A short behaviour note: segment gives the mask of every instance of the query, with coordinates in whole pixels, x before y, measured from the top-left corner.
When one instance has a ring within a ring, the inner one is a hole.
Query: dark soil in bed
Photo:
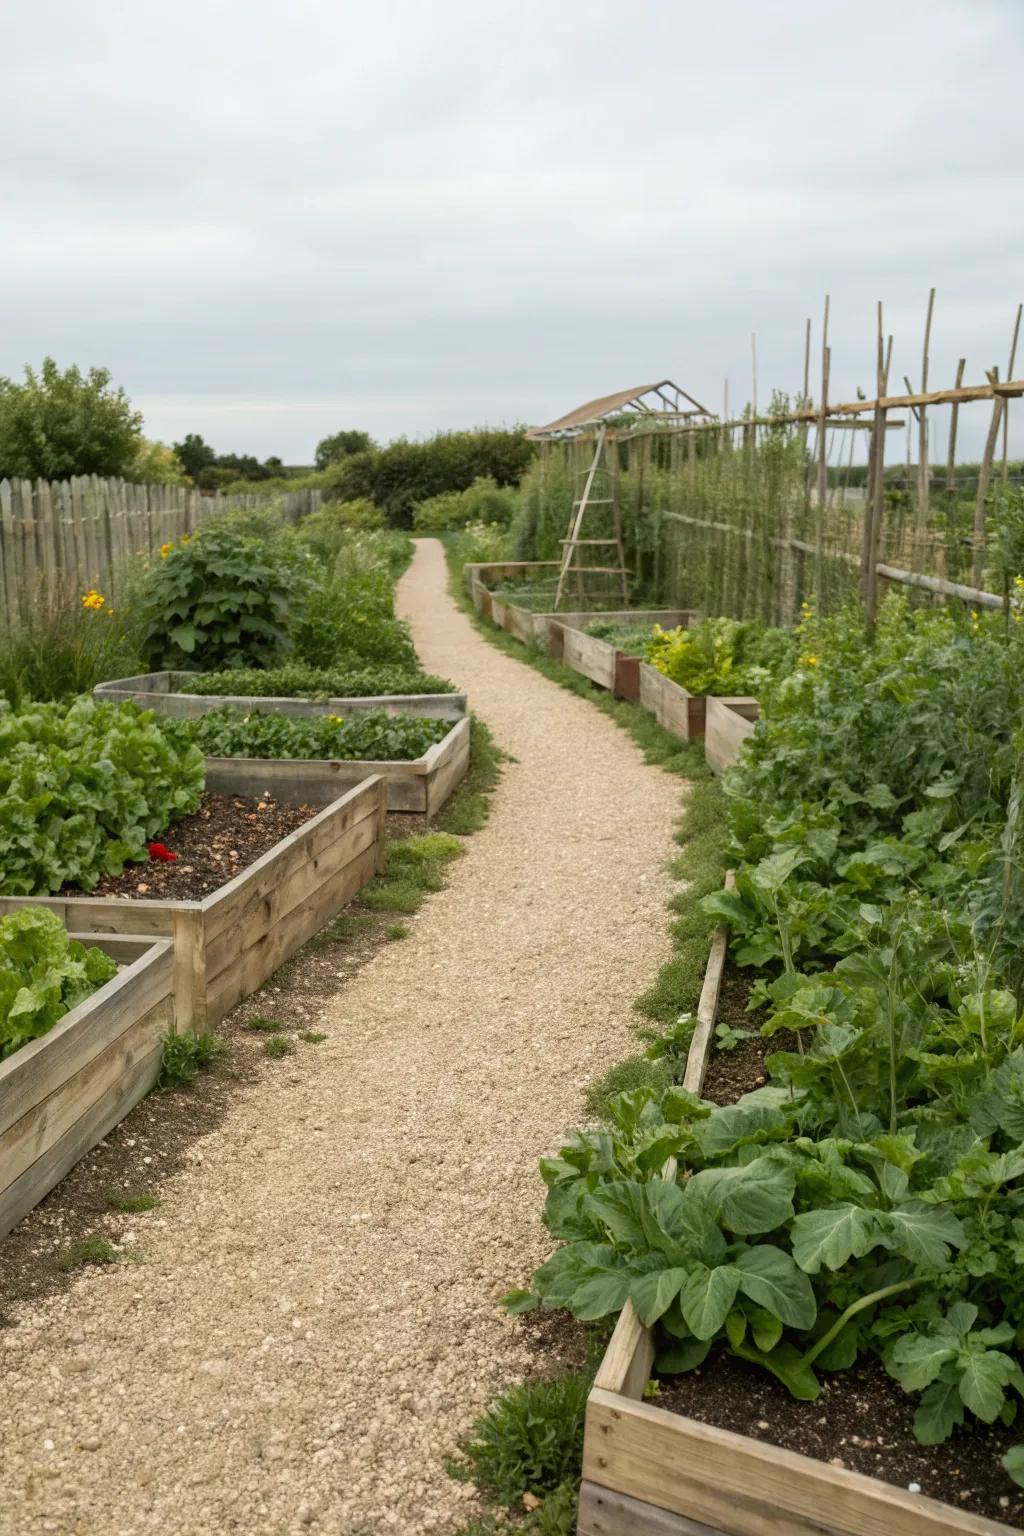
[[[1021,1439],[1021,1429],[996,1426],[980,1432],[957,1431],[943,1446],[919,1446],[911,1428],[918,1395],[907,1396],[877,1361],[864,1361],[850,1370],[825,1377],[821,1397],[814,1403],[797,1402],[775,1378],[723,1352],[695,1372],[663,1380],[653,1405],[906,1488],[916,1483],[924,1495],[1015,1526],[1024,1525],[1024,1491],[1017,1489],[998,1462],[1003,1452]]]
[[[789,1031],[781,1031],[769,1039],[762,1038],[758,1032],[768,1013],[763,1009],[747,1012],[751,974],[740,970],[728,959],[722,978],[717,1019],[717,1025],[725,1024],[736,1030],[752,1030],[755,1034],[728,1052],[712,1047],[702,1092],[703,1097],[720,1104],[733,1103],[745,1094],[765,1085],[768,1075],[764,1065],[766,1057],[778,1051],[794,1051],[798,1049],[797,1036]]]
[[[152,859],[143,864],[129,864],[120,875],[103,878],[89,896],[175,900],[201,899],[219,888],[319,812],[311,806],[289,807],[267,797],[260,799],[206,791],[196,812],[175,822],[158,840],[178,856],[173,863]],[[61,894],[86,894],[70,885]]]
[[[824,1390],[816,1403],[799,1402],[769,1374],[733,1357],[724,1348],[711,1354],[701,1370],[661,1380],[655,1406],[905,1488],[915,1483],[922,1494],[1013,1526],[1024,1526],[1024,1490],[1017,1489],[999,1464],[1002,1453],[1024,1437],[1022,1426],[958,1430],[946,1445],[922,1447],[913,1436],[913,1417],[920,1395],[907,1395],[876,1360],[864,1360],[848,1371],[822,1376]],[[795,1034],[783,1031],[767,1040],[757,1034],[728,1053],[712,1049],[702,1095],[720,1104],[730,1103],[766,1082],[765,1057],[775,1051],[799,1049]],[[728,961],[723,977],[717,1023],[758,1030],[766,1014],[745,1011],[753,973],[741,971]]]

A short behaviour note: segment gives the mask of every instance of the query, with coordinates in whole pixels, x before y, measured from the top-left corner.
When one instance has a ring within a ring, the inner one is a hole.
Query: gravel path
[[[43,1530],[92,1536],[220,1536],[221,1532],[363,1536],[452,1531],[476,1508],[470,1490],[447,1479],[442,1461],[480,1407],[530,1363],[529,1353],[495,1299],[547,1254],[536,1161],[581,1114],[581,1089],[628,1045],[631,1002],[668,954],[666,861],[679,804],[679,782],[644,764],[629,738],[595,709],[484,642],[447,597],[441,545],[423,540],[399,591],[425,667],[456,679],[511,754],[488,826],[470,840],[446,891],[430,899],[404,941],[384,948],[323,1009],[328,1041],[315,1052],[274,1065],[238,1094],[225,1123],[199,1145],[196,1166],[165,1186],[160,1209],[134,1222],[142,1264],[87,1271],[73,1289],[21,1314],[0,1339],[0,1531],[23,1536]]]

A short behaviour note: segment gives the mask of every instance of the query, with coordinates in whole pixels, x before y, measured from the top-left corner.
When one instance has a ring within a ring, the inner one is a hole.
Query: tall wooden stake
[[[926,407],[922,404],[918,413],[918,458],[916,536],[915,541],[918,565],[924,551],[927,538],[929,503],[929,465],[927,421]],[[929,348],[936,289],[932,287],[929,294],[923,349],[920,392],[924,395],[928,388]]]
[[[947,458],[946,489],[955,502],[956,490],[956,447],[959,407],[959,403],[954,403],[951,407],[950,425]],[[962,357],[958,363],[955,386],[958,390],[961,386],[965,369],[966,360]]]
[[[1019,304],[1016,316],[1009,359],[1007,375],[1008,380],[1013,378],[1016,352],[1020,329],[1023,305]],[[1004,485],[1008,478],[1008,419],[1009,415],[1008,402],[1004,405],[1003,418],[1002,478]]]
[[[828,403],[830,368],[830,352],[827,341],[830,303],[830,295],[825,295],[822,340],[822,379],[817,428],[817,514],[818,522],[816,548],[815,594],[820,604],[824,573],[825,523],[827,509],[827,469],[826,426]]]
[[[972,576],[973,584],[980,587],[984,561],[986,509],[987,492],[1003,413],[1006,403],[1005,397],[996,395],[993,402],[993,411],[979,472],[974,522]],[[1000,370],[996,367],[987,372],[987,377],[993,385],[998,381]]]
[[[880,545],[884,503],[884,471],[885,465],[886,409],[876,407],[873,418],[869,465],[869,504],[866,510],[863,535],[862,574],[866,625],[869,632],[873,629],[877,608],[877,564]],[[882,305],[879,301],[877,308],[876,398],[885,397],[891,360],[892,336],[885,347]]]

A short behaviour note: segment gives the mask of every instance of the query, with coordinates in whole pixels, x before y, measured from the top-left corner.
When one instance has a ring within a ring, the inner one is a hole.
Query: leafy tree
[[[360,430],[342,430],[321,440],[317,446],[315,456],[315,465],[318,470],[322,470],[333,464],[339,463],[353,455],[369,452],[376,446],[368,433]]]
[[[124,388],[112,388],[109,370],[92,367],[85,376],[76,365],[62,372],[53,358],[45,358],[39,373],[27,365],[22,385],[0,377],[0,477],[60,479],[75,475],[121,476],[128,472],[142,440],[142,415],[133,409]]]
[[[127,478],[140,484],[188,485],[189,477],[181,460],[172,448],[162,442],[143,438],[140,443],[134,460],[127,473]]]
[[[213,466],[216,460],[215,450],[205,442],[201,435],[194,433],[188,433],[183,442],[173,444],[174,451],[187,473],[197,485],[204,470]]]

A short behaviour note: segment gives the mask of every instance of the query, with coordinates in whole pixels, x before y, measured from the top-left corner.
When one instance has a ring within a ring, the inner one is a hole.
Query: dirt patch
[[[922,1447],[914,1438],[912,1424],[918,1396],[908,1396],[873,1359],[825,1379],[821,1397],[813,1404],[798,1402],[772,1377],[723,1352],[697,1371],[662,1381],[653,1404],[692,1418],[901,1486],[918,1485],[922,1493],[960,1508],[1017,1526],[1024,1524],[1024,1493],[1016,1489],[998,1462],[1003,1452],[1020,1439],[1020,1430],[999,1427],[958,1432],[943,1446]]]
[[[130,864],[120,875],[104,877],[88,895],[127,898],[182,900],[200,899],[218,889],[318,813],[313,806],[287,806],[268,797],[263,799],[206,792],[197,811],[176,821],[158,841],[178,857],[171,863],[152,857],[146,864]],[[65,886],[60,894],[83,895],[77,887]]]
[[[740,971],[730,959],[724,969],[716,1024],[726,1025],[735,1030],[752,1030],[753,1035],[730,1050],[712,1048],[702,1092],[704,1097],[718,1104],[733,1103],[745,1094],[765,1085],[767,1081],[765,1058],[778,1051],[798,1049],[797,1036],[792,1032],[782,1031],[766,1040],[758,1033],[767,1016],[767,1009],[746,1010],[753,973]]]

